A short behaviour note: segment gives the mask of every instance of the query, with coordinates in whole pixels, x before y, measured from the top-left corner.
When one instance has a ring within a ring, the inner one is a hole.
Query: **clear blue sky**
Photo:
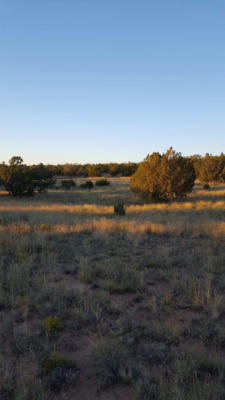
[[[225,0],[219,0],[18,0],[0,0],[0,161],[7,161],[13,155],[21,155],[26,163],[103,162],[141,161],[148,153],[155,151],[163,152],[171,145],[183,154],[206,153],[218,154],[225,149]]]

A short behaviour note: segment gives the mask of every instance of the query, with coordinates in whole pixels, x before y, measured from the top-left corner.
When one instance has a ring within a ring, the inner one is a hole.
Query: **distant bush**
[[[165,154],[153,153],[152,155],[148,155],[142,163],[140,163],[138,169],[132,177],[130,182],[131,186],[131,190],[138,194],[146,200],[159,201],[165,201],[184,197],[187,193],[191,192],[194,185],[195,177],[195,173],[193,165],[191,161],[181,156],[181,154],[175,152],[171,147]]]
[[[119,201],[115,203],[114,206],[114,212],[115,214],[120,216],[124,216],[126,212],[124,206],[123,202]]]
[[[72,188],[76,187],[76,183],[71,179],[67,179],[69,180],[62,180],[61,183],[61,187],[66,190],[68,190]]]
[[[207,183],[203,185],[203,189],[206,190],[210,190],[210,185]]]
[[[86,182],[81,184],[80,187],[86,189],[92,189],[93,187],[94,186],[92,181],[86,181]]]
[[[110,184],[110,182],[109,181],[105,179],[100,179],[102,180],[97,180],[95,183],[96,186],[102,186],[100,187],[105,186],[109,186]]]

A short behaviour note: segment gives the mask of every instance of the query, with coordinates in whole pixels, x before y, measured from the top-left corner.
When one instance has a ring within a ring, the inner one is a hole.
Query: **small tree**
[[[9,165],[4,164],[6,163],[1,164],[0,169],[0,178],[2,183],[7,191],[14,196],[20,196],[25,191],[26,185],[26,167],[23,163],[23,161],[21,157],[12,157],[9,161]]]
[[[31,191],[31,195],[35,189],[36,190],[40,193],[44,191],[48,188],[53,187],[55,183],[55,179],[54,174],[49,168],[42,164],[38,164],[40,165],[36,165],[29,167],[28,166],[27,177],[27,187],[28,189],[30,186]]]
[[[4,163],[0,165],[0,180],[5,188],[11,195],[16,196],[21,196],[25,194],[32,195],[35,189],[41,192],[54,184],[55,180],[53,176],[53,172],[42,164],[35,166],[30,167],[24,164],[22,158],[17,156],[11,158],[8,166]]]
[[[192,190],[195,179],[195,172],[191,161],[183,157],[180,153],[176,153],[171,147],[165,154],[153,153],[152,155],[148,155],[142,163],[140,163],[138,169],[131,178],[131,190],[133,191],[145,199],[155,201],[165,201],[183,197]]]

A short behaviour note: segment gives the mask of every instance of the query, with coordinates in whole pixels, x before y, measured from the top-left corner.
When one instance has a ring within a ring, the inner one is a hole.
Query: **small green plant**
[[[18,256],[19,261],[21,261],[21,262],[25,260],[27,258],[27,254],[25,253],[19,253]]]
[[[47,375],[50,373],[55,369],[63,366],[70,365],[70,361],[63,356],[59,354],[55,353],[51,353],[49,356],[45,357],[45,358],[42,363],[42,367],[43,373]]]
[[[61,183],[61,187],[66,190],[72,189],[72,188],[76,187],[76,183],[71,179],[69,180],[62,180]]]
[[[203,185],[203,189],[206,190],[210,190],[210,185],[207,183]]]
[[[115,250],[109,249],[107,251],[107,255],[112,257],[116,255],[116,254]]]
[[[62,321],[59,317],[55,316],[48,316],[50,317],[46,317],[43,322],[44,324],[45,331],[48,333],[53,333],[55,332],[63,329],[63,325]]]
[[[124,206],[123,202],[119,201],[115,203],[114,206],[114,213],[119,216],[124,216],[126,212]]]
[[[95,185],[100,187],[105,186],[109,186],[110,184],[110,182],[108,180],[104,179],[99,179],[101,180],[97,180],[95,183]]]
[[[52,391],[57,392],[68,386],[72,385],[76,376],[76,369],[75,365],[72,361],[67,359],[61,355],[56,353],[52,353],[44,359],[42,363],[43,379],[45,383]]]
[[[166,296],[162,298],[162,304],[166,306],[170,306],[172,303],[171,298],[170,298]]]
[[[41,231],[50,232],[52,228],[53,227],[49,224],[41,224],[40,227],[40,228]]]
[[[92,189],[93,187],[94,186],[92,181],[86,181],[86,182],[81,184],[80,187],[84,189]]]

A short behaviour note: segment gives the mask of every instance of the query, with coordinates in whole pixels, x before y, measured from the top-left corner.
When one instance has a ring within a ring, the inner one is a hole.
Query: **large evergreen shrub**
[[[205,183],[214,182],[225,182],[225,156],[222,152],[219,156],[213,156],[207,153],[201,160],[200,168],[199,172],[198,177],[201,182],[207,182]]]
[[[183,197],[192,190],[195,179],[195,173],[192,162],[186,158],[182,157],[181,153],[176,153],[171,147],[165,154],[154,153],[146,157],[142,163],[140,163],[138,169],[131,178],[130,185],[131,183],[131,190],[147,200],[156,201],[165,201]]]

